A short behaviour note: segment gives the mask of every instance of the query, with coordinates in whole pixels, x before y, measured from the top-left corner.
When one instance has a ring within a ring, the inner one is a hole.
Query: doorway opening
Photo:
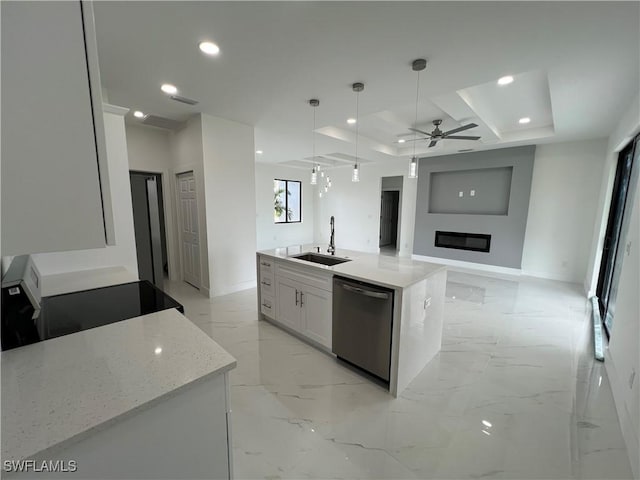
[[[628,233],[631,209],[634,201],[635,189],[640,168],[640,134],[619,153],[608,218],[596,291],[600,313],[608,337],[610,337],[613,323],[619,279],[624,252],[624,242]]]
[[[395,255],[400,247],[400,217],[403,180],[403,176],[396,176],[392,177],[383,177],[381,184],[380,228],[379,237],[379,243],[380,253]]]
[[[199,289],[201,285],[200,252],[197,195],[195,177],[193,171],[181,173],[176,176],[177,185],[179,229],[179,245],[182,269],[181,267],[183,281]]]
[[[165,279],[168,275],[168,266],[165,221],[161,174],[135,171],[130,171],[130,179],[133,209],[134,229],[138,266],[138,275],[141,280],[148,280],[162,290]]]

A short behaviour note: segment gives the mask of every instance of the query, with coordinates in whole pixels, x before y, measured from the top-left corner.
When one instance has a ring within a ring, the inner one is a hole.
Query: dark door
[[[600,312],[605,324],[605,328],[609,336],[611,330],[619,277],[623,253],[622,243],[628,231],[629,215],[634,199],[636,181],[638,173],[638,156],[640,156],[640,136],[638,136],[623,149],[619,154],[612,194],[608,219],[596,292],[599,302]]]
[[[139,279],[150,281],[159,288],[163,288],[165,258],[166,254],[164,227],[163,220],[164,216],[160,183],[160,175],[131,172],[130,176],[135,236]]]
[[[398,222],[399,214],[398,210],[399,204],[399,191],[383,191],[381,197],[380,231],[380,236],[379,247],[386,246],[396,247],[397,245]]]

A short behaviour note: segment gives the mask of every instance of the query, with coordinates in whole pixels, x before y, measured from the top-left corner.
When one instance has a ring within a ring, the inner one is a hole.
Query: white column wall
[[[208,268],[210,279],[210,296],[218,296],[256,286],[255,256],[256,246],[256,198],[254,130],[251,126],[201,113],[203,155],[208,247]]]

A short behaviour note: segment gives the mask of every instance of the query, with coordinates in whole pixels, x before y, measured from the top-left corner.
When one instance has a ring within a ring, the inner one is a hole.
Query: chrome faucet
[[[334,229],[335,221],[334,216],[331,216],[330,220],[330,224],[331,230],[329,246],[328,245],[327,253],[330,253],[331,255],[335,255],[335,248]]]

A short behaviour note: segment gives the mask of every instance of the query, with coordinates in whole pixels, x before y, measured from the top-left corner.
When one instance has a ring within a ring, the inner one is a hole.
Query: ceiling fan
[[[436,146],[437,142],[446,139],[469,140],[477,140],[482,137],[476,136],[467,136],[453,135],[453,134],[473,128],[477,127],[477,124],[471,123],[445,132],[441,131],[439,127],[442,123],[441,118],[433,121],[435,127],[433,131],[429,133],[415,128],[408,128],[412,131],[427,136],[424,138],[420,138],[408,140],[409,141],[430,140],[429,147]]]

